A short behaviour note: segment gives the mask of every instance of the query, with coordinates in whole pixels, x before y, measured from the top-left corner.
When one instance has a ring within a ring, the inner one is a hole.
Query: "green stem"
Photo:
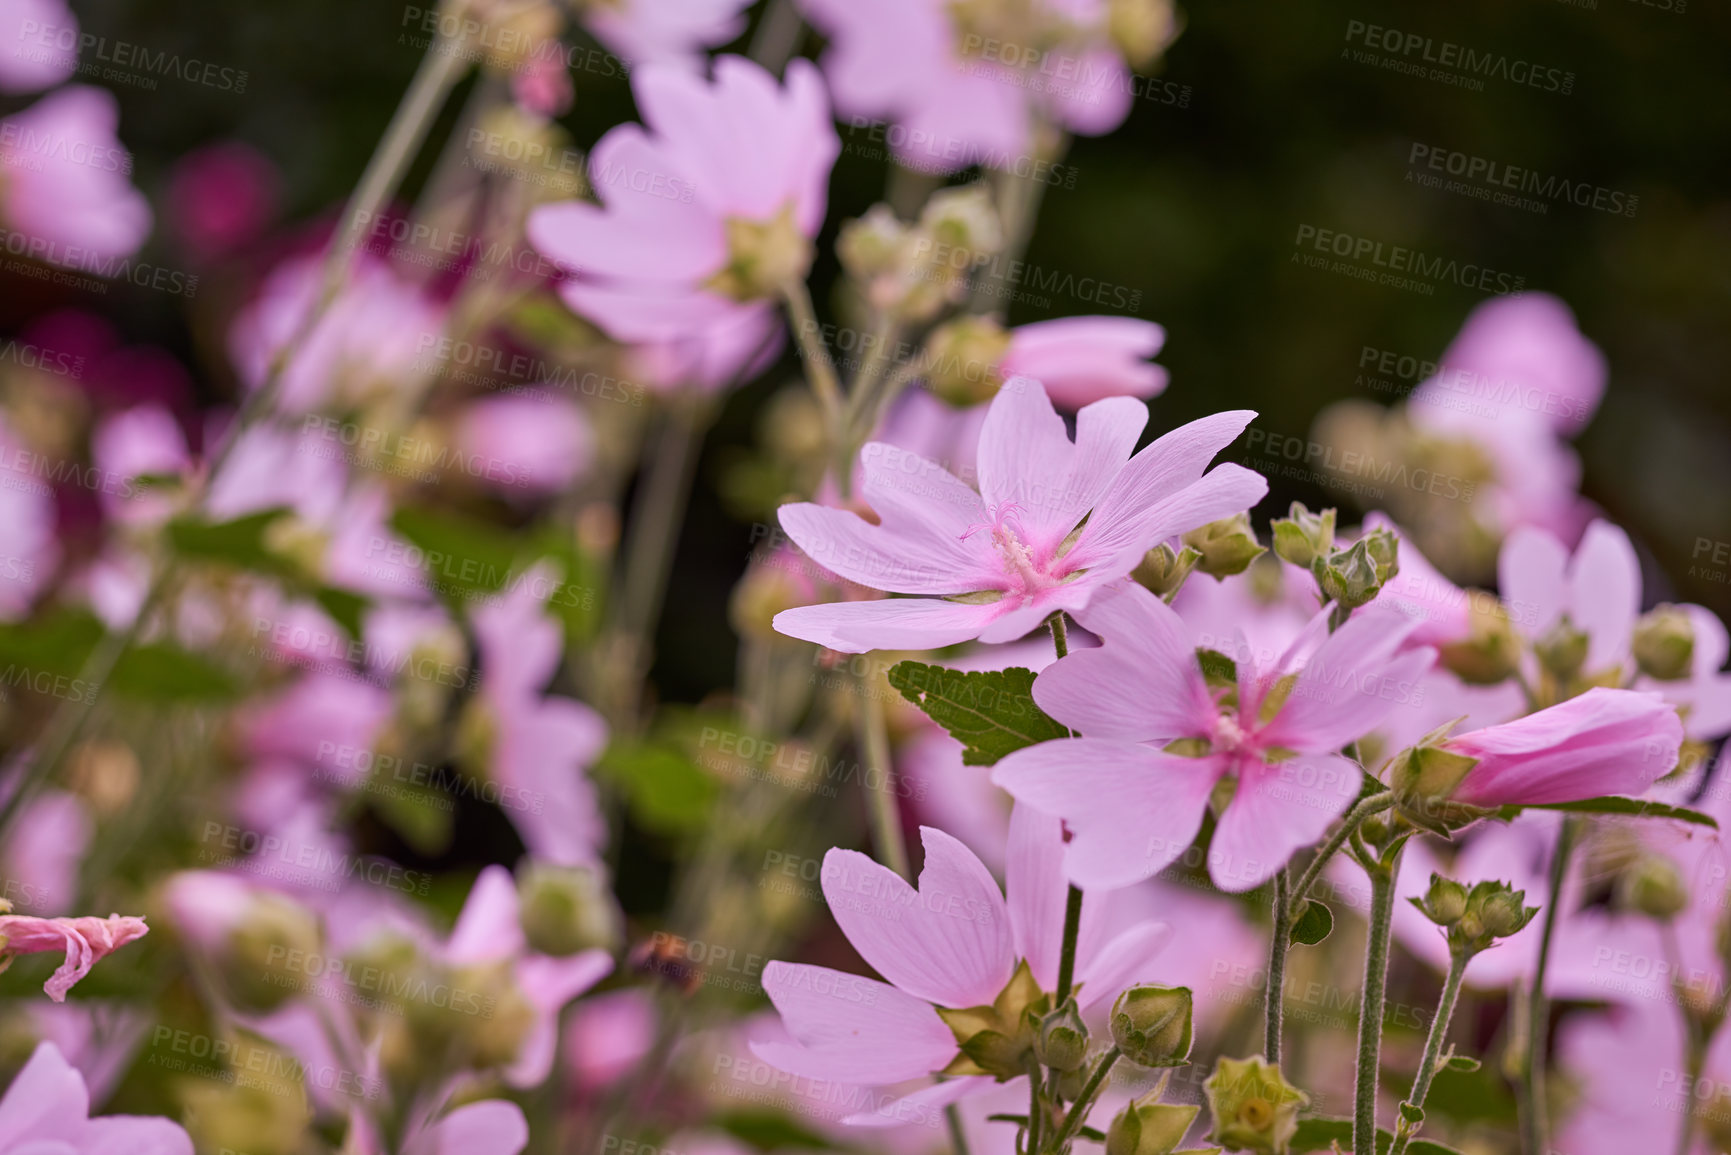
[[[1274,878],[1273,921],[1266,981],[1265,1030],[1265,1059],[1277,1067],[1281,1062],[1284,978],[1293,915],[1288,902],[1289,869],[1283,866]]]
[[[772,0],[766,7],[754,32],[749,47],[749,56],[769,71],[779,75],[788,61],[798,49],[804,26],[800,13],[792,0]]]
[[[1121,1054],[1120,1047],[1114,1046],[1105,1054],[1076,1099],[1054,1137],[1051,1149],[1055,1152],[1062,1151],[1064,1144],[1070,1141],[1084,1124],[1088,1111],[1109,1073]]]
[[[1527,1048],[1524,1076],[1523,1146],[1526,1151],[1543,1153],[1548,1149],[1548,1122],[1546,1116],[1546,1047],[1549,1010],[1544,990],[1545,977],[1559,915],[1561,893],[1578,828],[1576,818],[1564,819],[1552,860],[1549,881],[1549,900],[1545,908],[1538,955],[1528,1001]]]
[[[954,1155],[969,1155],[969,1148],[963,1128],[960,1113],[956,1105],[952,1103],[945,1107],[945,1117],[953,1147]]]
[[[1368,817],[1392,808],[1393,796],[1386,792],[1362,799],[1345,815],[1341,823],[1313,856],[1290,891],[1288,917],[1295,916],[1299,906],[1307,897],[1310,889],[1327,863]]]
[[[875,686],[863,675],[857,683],[862,700],[858,712],[859,740],[868,768],[875,766],[881,770],[881,788],[873,789],[869,772],[861,774],[861,779],[867,794],[878,855],[883,864],[905,879],[910,875],[909,859],[895,794],[890,785],[890,777],[893,772],[884,706]]]
[[[1422,1109],[1432,1079],[1439,1065],[1444,1041],[1458,998],[1466,966],[1472,956],[1464,951],[1451,952],[1450,963],[1436,1013],[1432,1023],[1423,1057],[1407,1102]],[[1390,1155],[1402,1155],[1420,1125],[1409,1125],[1404,1117],[1399,1122]]]
[[[1028,1060],[1029,1100],[1029,1109],[1027,1135],[1027,1155],[1037,1155],[1041,1150],[1040,1137],[1043,1106],[1041,1096],[1040,1064],[1031,1055]]]
[[[841,385],[827,347],[821,336],[808,286],[803,280],[793,280],[783,287],[783,297],[790,315],[791,327],[805,362],[808,377],[834,433],[840,434],[838,426],[844,407]]]
[[[1363,989],[1361,997],[1353,1131],[1353,1150],[1356,1155],[1376,1155],[1376,1109],[1382,1027],[1385,1010],[1387,974],[1393,909],[1399,860],[1405,842],[1398,842],[1382,860],[1367,865],[1371,886],[1371,901]]]
[[[1083,891],[1072,883],[1068,889],[1059,972],[1054,1002],[1057,1007],[1061,1007],[1071,994],[1083,901]]]

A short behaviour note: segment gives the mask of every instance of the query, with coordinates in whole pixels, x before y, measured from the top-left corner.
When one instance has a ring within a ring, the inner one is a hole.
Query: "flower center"
[[[970,526],[962,535],[963,541],[982,530],[990,530],[993,543],[1000,556],[1005,576],[1012,583],[1012,591],[1027,595],[1058,585],[1060,581],[1047,573],[1044,565],[1037,561],[1033,551],[1022,539],[1025,529],[1020,520],[1021,507],[1016,502],[1005,502],[988,508],[989,521]]]

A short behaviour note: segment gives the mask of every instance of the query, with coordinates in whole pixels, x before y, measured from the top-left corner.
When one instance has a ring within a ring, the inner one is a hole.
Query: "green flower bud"
[[[1618,882],[1618,898],[1621,905],[1660,920],[1670,920],[1689,906],[1689,891],[1677,868],[1669,859],[1659,855],[1646,855],[1620,875]]]
[[[1047,1017],[1050,999],[1041,989],[1024,960],[992,1004],[968,1008],[937,1008],[937,1014],[951,1030],[958,1044],[959,1054],[943,1072],[952,1075],[992,1075],[1002,1080],[1026,1073],[1028,1053],[1036,1046],[1042,1020]]]
[[[1291,504],[1289,517],[1272,521],[1273,550],[1278,557],[1292,564],[1308,568],[1319,558],[1327,558],[1333,551],[1337,511],[1331,507],[1313,515],[1302,503],[1296,502]]]
[[[1259,544],[1247,512],[1215,521],[1184,534],[1182,538],[1183,544],[1200,552],[1203,557],[1197,568],[1219,580],[1241,573],[1259,556],[1267,550]]]
[[[1641,672],[1659,680],[1678,680],[1688,677],[1692,670],[1694,647],[1694,629],[1692,620],[1683,610],[1667,604],[1659,606],[1641,617],[1636,624],[1632,645],[1634,657]]]
[[[588,949],[616,950],[622,938],[622,916],[597,871],[582,867],[566,867],[533,862],[524,869],[518,880],[520,921],[530,949],[546,955],[567,956]]]
[[[777,295],[784,285],[803,279],[812,264],[813,246],[795,223],[791,202],[768,221],[736,217],[729,218],[724,222],[728,259],[721,271],[709,278],[705,287],[737,301],[752,301]]]
[[[1389,765],[1389,779],[1400,814],[1415,825],[1445,835],[1491,813],[1485,809],[1450,801],[1453,794],[1477,764],[1475,759],[1423,742],[1396,755]]]
[[[1135,1063],[1152,1068],[1187,1065],[1192,1042],[1192,992],[1187,988],[1141,985],[1126,989],[1117,999],[1111,1012],[1111,1032],[1124,1057]]]
[[[1165,598],[1182,586],[1183,582],[1203,557],[1202,553],[1189,545],[1184,546],[1182,552],[1175,552],[1170,545],[1163,544],[1149,551],[1131,575],[1134,580],[1158,596]]]
[[[990,401],[1003,382],[997,366],[1008,351],[1011,336],[990,317],[964,317],[938,327],[926,341],[926,382],[941,399],[956,407],[968,407]]]
[[[1460,883],[1432,872],[1429,890],[1423,900],[1412,899],[1413,905],[1439,926],[1452,927],[1467,911],[1468,889]]]
[[[1542,667],[1559,683],[1567,683],[1579,676],[1587,657],[1589,646],[1589,637],[1574,627],[1566,614],[1534,643],[1535,653]]]
[[[1348,611],[1359,608],[1373,600],[1382,588],[1382,579],[1379,575],[1377,563],[1371,554],[1367,540],[1362,539],[1347,550],[1336,552],[1327,559],[1318,558],[1312,564],[1312,571],[1326,600],[1336,603]]]
[[[1089,1043],[1088,1028],[1081,1018],[1076,1001],[1072,998],[1042,1019],[1034,1043],[1034,1053],[1044,1066],[1060,1071],[1072,1071],[1080,1069],[1085,1064]]]
[[[1391,531],[1386,529],[1377,529],[1367,534],[1361,539],[1371,560],[1375,566],[1379,584],[1385,584],[1399,574],[1398,556],[1399,552],[1399,537]]]
[[[1523,929],[1530,919],[1521,902],[1524,892],[1499,891],[1486,896],[1481,915],[1485,932],[1494,938],[1508,937]]]
[[[1439,664],[1470,685],[1490,685],[1502,682],[1518,670],[1522,649],[1521,639],[1500,604],[1493,604],[1481,611],[1476,605],[1469,619],[1469,634],[1466,639],[1441,646],[1439,650]]]
[[[940,189],[928,199],[920,217],[920,224],[935,243],[950,250],[966,253],[976,263],[989,259],[1003,246],[1003,234],[991,194],[984,183]]]
[[[1308,1096],[1287,1084],[1278,1067],[1267,1063],[1261,1055],[1247,1060],[1220,1059],[1204,1087],[1213,1121],[1209,1139],[1233,1151],[1249,1151],[1264,1155],[1285,1155],[1298,1125],[1298,1112],[1308,1101]]]
[[[257,892],[248,910],[230,930],[218,960],[218,968],[235,1005],[242,1010],[259,1013],[271,1012],[302,992],[314,979],[308,965],[319,958],[322,938],[317,918],[310,910],[279,894]]]
[[[838,256],[845,270],[854,278],[863,282],[897,270],[910,231],[887,204],[879,203],[872,206],[864,216],[847,221],[840,229],[836,245]]]
[[[1128,1104],[1113,1119],[1108,1129],[1105,1147],[1107,1155],[1171,1155],[1199,1112],[1199,1106],[1157,1102],[1160,1091],[1156,1090]]]

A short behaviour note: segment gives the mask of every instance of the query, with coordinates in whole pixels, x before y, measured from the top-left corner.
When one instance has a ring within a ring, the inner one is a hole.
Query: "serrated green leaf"
[[[903,695],[964,745],[963,762],[968,765],[992,765],[1011,752],[1049,740],[1068,737],[1068,730],[1043,712],[1030,696],[1035,673],[1022,667],[996,671],[959,671],[915,661],[901,661],[889,670],[888,681]]]
[[[1632,817],[1671,819],[1718,829],[1717,821],[1709,815],[1696,810],[1652,801],[1616,796],[1576,801],[1522,806],[1510,805],[1501,807],[1497,812],[1497,818],[1506,821],[1511,820],[1525,810],[1550,810],[1574,813],[1613,815]]]
[[[1330,908],[1320,901],[1309,899],[1291,926],[1289,942],[1305,945],[1315,945],[1325,940],[1333,929],[1334,921]]]

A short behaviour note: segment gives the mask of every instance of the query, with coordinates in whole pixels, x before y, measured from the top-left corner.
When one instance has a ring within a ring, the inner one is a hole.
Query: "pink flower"
[[[658,61],[692,67],[700,62],[705,49],[725,44],[736,38],[745,26],[741,14],[751,0],[625,0],[606,4],[587,5],[580,9],[582,22],[600,42],[634,66]]]
[[[542,496],[564,491],[587,469],[594,452],[594,434],[579,408],[548,390],[534,393],[483,398],[470,404],[460,416],[456,434],[457,448],[465,459],[465,472],[503,490]]]
[[[27,254],[52,263],[102,274],[109,265],[136,252],[149,234],[152,218],[148,202],[130,182],[132,158],[116,137],[119,113],[116,97],[104,90],[82,85],[60,88],[0,125],[0,162],[6,177],[0,193],[0,215],[10,228],[28,235],[34,244]]]
[[[825,857],[821,883],[832,915],[856,950],[887,983],[818,966],[772,961],[764,968],[763,984],[795,1043],[754,1043],[755,1055],[779,1069],[809,1078],[875,1086],[921,1078],[943,1070],[958,1054],[957,1039],[933,1007],[957,1009],[992,1003],[1024,960],[1041,989],[1051,991],[1056,983],[1067,890],[1062,871],[1063,831],[1056,820],[1018,806],[1012,817],[1005,897],[982,862],[953,837],[930,827],[920,828],[925,858],[917,889],[859,852],[834,847]],[[1077,996],[1083,1009],[1109,1001],[1128,985],[1150,977],[1149,961],[1165,943],[1171,930],[1164,922],[1142,921],[1121,930],[1113,925],[1108,902],[1085,904],[1076,957]],[[885,1126],[907,1119],[910,1103],[934,1109],[992,1085],[989,1079],[973,1077],[940,1082],[895,1103],[843,1120],[856,1125]]]
[[[65,950],[65,960],[45,984],[44,990],[54,1002],[63,1002],[68,991],[90,971],[95,964],[116,950],[148,933],[144,918],[112,915],[105,919],[91,916],[47,919],[32,916],[0,914],[0,968],[18,954]]]
[[[21,1155],[159,1155],[194,1155],[192,1142],[181,1126],[161,1117],[115,1116],[93,1119],[89,1116],[90,1102],[83,1079],[51,1042],[41,1042],[0,1101],[0,1150]]]
[[[545,604],[556,588],[564,597],[570,590],[555,583],[550,567],[543,565],[520,577],[508,592],[472,613],[481,662],[480,699],[488,712],[493,739],[489,763],[493,779],[501,787],[500,803],[535,858],[562,865],[592,865],[598,862],[608,831],[586,769],[607,745],[607,725],[597,713],[575,699],[543,695],[544,687],[558,665],[563,647],[563,631],[545,612]]]
[[[92,436],[92,459],[105,477],[99,497],[108,516],[128,525],[151,525],[161,522],[173,512],[175,503],[172,493],[153,492],[135,481],[143,475],[180,475],[190,468],[192,460],[183,432],[167,408],[158,404],[145,404],[105,417]]]
[[[1008,170],[1029,162],[1036,122],[1046,119],[1090,136],[1109,132],[1122,122],[1134,100],[1128,69],[1105,33],[1106,4],[1095,0],[1019,4],[1014,10],[1031,24],[1000,29],[966,22],[964,7],[939,0],[882,0],[866,6],[846,0],[802,0],[802,9],[831,42],[821,64],[842,115],[892,122],[887,138],[899,161],[911,168],[948,173],[978,163]],[[1043,52],[1026,47],[1034,38],[1056,37],[1057,45]],[[996,6],[974,5],[975,13]]]
[[[467,1103],[436,1119],[417,1112],[411,1119],[399,1155],[519,1155],[529,1143],[529,1127],[521,1108],[515,1103],[505,1100],[488,1099]],[[356,1155],[387,1155],[390,1150],[375,1134],[365,1112],[357,1106],[352,1113],[351,1130]]]
[[[44,790],[24,804],[15,831],[0,852],[0,873],[5,879],[4,897],[17,903],[19,909],[32,913],[64,908],[76,898],[80,866],[92,838],[93,823],[80,797],[60,790]],[[0,783],[0,801],[11,795],[15,779]]]
[[[1019,378],[1007,383],[993,400],[979,437],[979,493],[931,461],[881,443],[869,443],[861,453],[865,480],[860,493],[880,519],[875,525],[850,512],[805,503],[782,506],[779,520],[787,533],[812,559],[845,579],[885,591],[926,596],[801,607],[776,616],[777,630],[848,653],[880,648],[934,648],[974,638],[993,643],[1015,640],[1057,610],[1078,611],[1104,585],[1131,572],[1153,544],[1255,504],[1267,490],[1264,478],[1230,463],[1205,472],[1209,460],[1236,437],[1254,415],[1246,410],[1223,413],[1185,425],[1130,456],[1148,414],[1143,404],[1127,397],[1098,401],[1079,412],[1075,443],[1038,382]]]
[[[663,380],[672,366],[690,374],[685,383],[719,389],[772,353],[781,337],[774,298],[782,279],[803,276],[811,242],[824,220],[829,172],[840,147],[816,70],[802,59],[789,65],[785,87],[749,60],[729,56],[716,59],[712,83],[673,65],[647,65],[633,74],[633,90],[649,129],[625,124],[607,132],[590,155],[589,177],[605,206],[573,201],[539,207],[529,216],[528,235],[536,246],[572,274],[560,291],[571,309],[593,320],[617,340],[648,346]]]
[[[1023,325],[1010,331],[1010,346],[997,367],[1002,377],[1026,376],[1041,382],[1055,405],[1074,410],[1110,396],[1130,396],[1146,399],[1163,393],[1169,380],[1166,369],[1147,360],[1157,354],[1165,341],[1165,331],[1157,324],[1128,317],[1086,316],[1062,318]]]
[[[549,40],[543,48],[536,51],[510,79],[513,97],[519,107],[537,117],[550,118],[561,116],[571,108],[574,92],[565,58],[566,47],[559,40]],[[555,51],[546,51],[550,45]]]
[[[1190,632],[1175,612],[1140,586],[1125,583],[1077,615],[1105,644],[1061,659],[1035,679],[1033,695],[1043,710],[1084,737],[1051,741],[1017,751],[999,762],[992,778],[1023,803],[1062,817],[1074,836],[1066,851],[1066,869],[1080,887],[1123,886],[1148,877],[1173,862],[1189,846],[1222,780],[1236,779],[1208,848],[1210,872],[1217,887],[1234,892],[1251,889],[1272,877],[1296,850],[1316,840],[1358,795],[1363,772],[1335,751],[1375,728],[1402,702],[1434,658],[1428,649],[1399,652],[1409,626],[1393,613],[1361,613],[1326,638],[1327,612],[1320,613],[1272,666],[1241,658],[1236,667],[1236,690],[1215,690],[1205,681]],[[1185,756],[1163,748],[1178,738],[1205,745],[1200,756]]]
[[[4,418],[0,416],[0,534],[5,542],[0,548],[0,620],[13,620],[26,614],[40,588],[51,579],[61,556],[56,534],[56,508],[52,489],[45,481],[33,476],[29,463],[37,459],[12,433]]]
[[[195,150],[177,161],[170,178],[168,201],[174,227],[194,254],[205,259],[222,256],[257,239],[274,214],[280,176],[274,164],[259,151],[240,141],[225,141]]]
[[[8,0],[0,9],[0,92],[16,94],[40,91],[66,81],[76,70],[79,41],[79,28],[76,18],[62,0]]]
[[[1516,720],[1452,737],[1439,744],[1444,751],[1478,760],[1447,796],[1451,801],[1484,807],[1557,803],[1611,795],[1638,795],[1677,765],[1684,732],[1676,711],[1657,694],[1596,687],[1577,697]]]

